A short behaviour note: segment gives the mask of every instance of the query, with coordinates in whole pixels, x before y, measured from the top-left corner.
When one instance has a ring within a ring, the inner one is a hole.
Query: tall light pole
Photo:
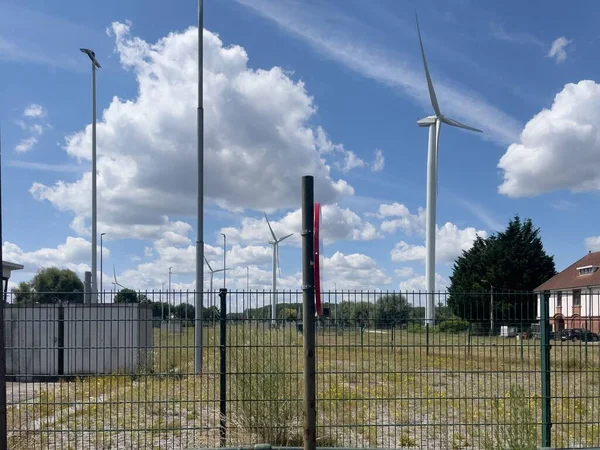
[[[223,283],[223,287],[225,290],[226,286],[226,250],[227,252],[226,243],[226,235],[223,233],[220,234],[223,236],[223,248],[224,252],[223,259],[223,278],[224,276]]]
[[[94,51],[89,49],[81,48],[80,51],[88,55],[91,61],[92,67],[92,293],[95,293],[97,302],[98,287],[97,282],[97,191],[96,180],[97,176],[96,157],[96,68],[102,68],[96,59]]]
[[[103,281],[103,236],[107,234],[105,233],[101,233],[100,236],[100,248],[101,252],[100,259],[100,291],[102,296],[102,300],[104,300]]]
[[[194,333],[194,365],[195,373],[201,374],[203,365],[203,302],[204,280],[203,266],[204,252],[203,227],[204,185],[203,187],[204,161],[204,144],[203,140],[204,132],[203,87],[203,0],[198,0],[198,40],[197,45],[198,53],[197,57],[198,61],[198,73],[197,94],[198,100],[197,113],[197,220],[196,261],[196,287]]]
[[[91,61],[92,67],[92,292],[97,295],[98,291],[97,278],[97,184],[96,145],[96,69],[101,67],[97,60],[93,51],[89,49],[81,48],[80,51],[88,55]]]
[[[491,337],[493,335],[494,325],[494,300],[493,285],[488,280],[484,279],[481,280],[481,281],[490,285],[490,329],[489,333]]]

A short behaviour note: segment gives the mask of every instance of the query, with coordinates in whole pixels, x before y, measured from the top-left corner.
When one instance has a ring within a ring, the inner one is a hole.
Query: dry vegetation
[[[405,331],[389,332],[365,332],[362,346],[359,330],[318,330],[318,413],[320,446],[453,449],[482,448],[489,450],[524,450],[538,446],[541,420],[539,341],[524,341],[523,348],[516,339],[473,337],[470,347],[464,335],[431,334],[429,355],[427,354],[424,334]],[[202,376],[193,376],[193,329],[179,335],[156,331],[152,370],[141,368],[134,376],[116,374],[41,385],[35,395],[26,400],[16,398],[9,408],[9,448],[14,449],[50,448],[55,449],[195,448],[219,446],[219,367],[218,328],[206,330],[205,370]],[[266,443],[293,446],[302,444],[302,336],[291,326],[276,330],[246,325],[228,326],[227,445]],[[600,446],[600,345],[553,342],[551,353],[552,371],[553,445],[557,447]]]

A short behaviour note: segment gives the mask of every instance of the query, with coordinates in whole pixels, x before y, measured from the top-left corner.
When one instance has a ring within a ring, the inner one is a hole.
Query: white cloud
[[[590,80],[583,80],[575,84],[567,84],[556,96],[550,109],[544,109],[532,118],[525,127],[521,135],[520,142],[511,144],[499,161],[498,167],[504,171],[503,181],[499,188],[499,192],[511,197],[532,196],[557,190],[567,189],[573,192],[595,191],[600,189],[600,173],[597,169],[600,163],[600,85]]]
[[[399,287],[400,291],[413,292],[426,291],[425,275],[418,275],[406,280],[400,282]],[[450,283],[448,279],[437,273],[435,275],[435,292],[442,292],[446,291]],[[409,296],[409,301],[413,303],[411,298]],[[439,300],[445,300],[440,298]]]
[[[383,170],[385,165],[385,159],[383,153],[383,151],[379,149],[378,148],[375,152],[375,158],[372,164],[371,165],[371,171],[375,172],[379,172]]]
[[[323,205],[321,209],[322,216],[321,221],[320,235],[323,240],[324,244],[331,244],[339,240],[368,241],[382,237],[371,223],[365,221],[357,214],[348,208],[343,208],[336,204],[332,205]],[[224,227],[218,233],[226,233],[228,241],[235,243],[239,242],[265,244],[272,239],[268,226],[264,218],[257,219],[247,217],[241,220],[241,227]],[[272,216],[269,219],[276,236],[281,237],[294,232],[292,237],[284,241],[282,245],[294,244],[299,245],[301,241],[301,227],[302,223],[301,210],[300,209],[287,213],[281,220],[273,220]]]
[[[364,290],[376,290],[381,289],[393,281],[377,265],[376,261],[372,258],[364,254],[356,253],[347,255],[338,251],[329,258],[323,258],[322,265],[322,274],[323,288],[328,290],[334,288],[334,282],[339,290],[355,290],[359,289]]]
[[[353,193],[353,188],[345,180],[331,178],[327,155],[319,151],[319,145],[335,145],[311,125],[317,108],[302,82],[293,80],[280,68],[248,69],[248,56],[242,47],[224,45],[216,34],[204,30],[205,156],[205,195],[209,202],[233,210],[248,208],[270,210],[298,205],[301,175],[312,174],[315,178],[315,189],[325,203]],[[115,97],[103,112],[98,127],[98,206],[108,224],[125,230],[134,224],[154,229],[153,237],[160,235],[168,216],[194,214],[196,206],[196,135],[197,29],[189,28],[183,32],[174,32],[152,44],[130,35],[130,24],[114,23],[112,29],[121,65],[135,74],[139,85],[138,97],[126,101]],[[37,183],[30,189],[36,199],[49,201],[60,209],[88,219],[91,213],[89,198],[90,172],[75,182],[58,182],[54,187]],[[91,126],[67,138],[66,150],[71,156],[85,160],[90,159]]]
[[[411,47],[410,55],[388,51],[365,37],[378,30],[369,29],[344,13],[342,9],[316,2],[308,6],[304,2],[280,0],[276,2],[265,0],[236,0],[241,4],[272,21],[294,36],[302,39],[320,53],[331,59],[340,63],[362,75],[394,89],[400,88],[403,93],[417,100],[429,113],[431,106],[421,63],[417,58],[419,46]],[[484,139],[492,139],[503,144],[514,141],[521,124],[516,120],[492,105],[475,93],[467,89],[450,84],[434,76],[434,82],[442,113],[485,130],[480,136]],[[418,61],[416,65],[408,65],[411,60]],[[338,24],[349,25],[353,26],[338,26]]]
[[[31,275],[41,268],[54,267],[70,269],[74,271],[83,279],[85,271],[90,271],[91,255],[91,243],[80,237],[67,237],[64,243],[59,245],[55,248],[43,248],[32,251],[25,251],[15,244],[7,241],[3,246],[3,259],[24,265],[23,271],[15,272],[15,275],[19,276],[27,274]],[[110,256],[110,251],[104,247],[103,252],[104,257]],[[98,246],[98,255],[100,249]]]
[[[32,104],[25,108],[25,109],[23,113],[24,117],[33,118],[39,118],[43,117],[47,114],[46,113],[44,109],[41,105],[37,104]]]
[[[518,44],[524,44],[533,45],[539,47],[543,47],[546,45],[540,39],[533,35],[529,33],[523,32],[509,32],[504,29],[501,25],[494,23],[490,23],[490,30],[491,34],[495,39]]]
[[[413,268],[411,267],[404,267],[399,269],[395,269],[395,273],[398,277],[403,278],[409,278],[414,276],[415,272]]]
[[[31,137],[23,139],[19,142],[15,148],[15,151],[19,153],[24,153],[30,151],[33,147],[38,141],[36,137],[32,136]]]
[[[597,252],[595,251],[600,251],[600,236],[595,236],[593,237],[589,237],[585,239],[585,248],[590,251]]]
[[[465,250],[469,249],[478,235],[485,238],[487,235],[486,231],[476,229],[472,227],[461,229],[451,222],[447,222],[444,226],[438,228],[436,234],[436,262],[443,263],[451,263]],[[393,261],[397,262],[418,261],[425,261],[426,249],[424,245],[413,245],[401,240],[396,245],[390,254]]]
[[[425,230],[425,209],[419,207],[416,214],[412,214],[408,208],[403,204],[395,202],[392,204],[383,204],[379,206],[377,217],[382,218],[387,218],[381,224],[381,230],[387,233],[393,233],[399,230],[410,236],[415,235],[420,235],[424,236]]]
[[[341,167],[342,172],[347,173],[353,169],[358,168],[366,167],[366,163],[353,152],[351,151],[346,151],[343,163]]]
[[[547,56],[554,59],[556,63],[561,63],[565,61],[567,57],[567,48],[572,42],[572,40],[568,40],[566,37],[562,36],[554,40],[549,51]]]

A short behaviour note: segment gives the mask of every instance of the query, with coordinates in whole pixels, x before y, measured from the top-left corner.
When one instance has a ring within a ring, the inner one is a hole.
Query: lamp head
[[[80,51],[83,53],[87,54],[91,61],[94,63],[95,67],[100,68],[102,68],[101,67],[96,58],[95,53],[95,52],[89,49],[84,48],[80,48]]]

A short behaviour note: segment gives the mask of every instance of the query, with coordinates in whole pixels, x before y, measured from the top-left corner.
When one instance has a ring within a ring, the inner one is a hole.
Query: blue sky
[[[432,113],[419,53],[414,14],[418,11],[426,54],[443,113],[484,130],[482,136],[448,127],[441,129],[438,212],[438,288],[445,289],[454,259],[475,237],[503,227],[514,214],[533,218],[560,270],[590,250],[600,249],[597,211],[600,153],[600,87],[594,82],[600,40],[596,28],[600,6],[586,1],[565,9],[563,2],[545,2],[542,16],[537,3],[508,2],[489,4],[467,0],[437,2],[435,7],[417,2],[206,0],[204,45],[207,172],[206,252],[214,268],[222,266],[221,231],[229,236],[230,287],[243,287],[248,265],[253,288],[270,286],[271,249],[262,212],[267,211],[278,234],[297,233],[281,247],[281,287],[296,289],[300,282],[300,176],[315,174],[318,199],[324,203],[324,285],[360,289],[423,289],[423,244],[427,131],[416,126],[416,120]],[[54,265],[71,268],[81,274],[90,267],[90,66],[78,47],[94,48],[102,67],[98,72],[99,232],[104,232],[104,283],[111,283],[113,263],[121,284],[140,289],[160,288],[172,265],[177,288],[194,287],[195,192],[194,165],[195,107],[195,37],[196,2],[178,2],[168,7],[158,1],[84,3],[68,1],[0,1],[0,110],[3,144],[4,257],[27,266],[13,281],[28,279],[39,267]]]

